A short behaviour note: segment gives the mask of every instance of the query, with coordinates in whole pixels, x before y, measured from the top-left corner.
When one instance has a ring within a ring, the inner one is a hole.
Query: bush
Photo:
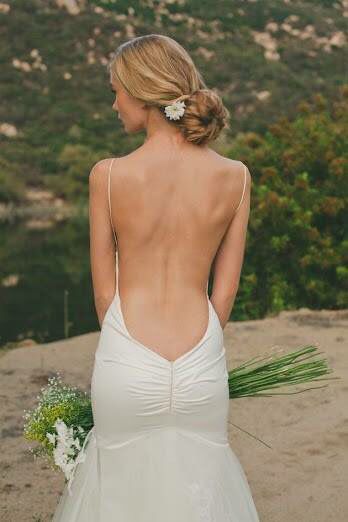
[[[234,314],[238,316],[259,317],[269,313],[276,313],[283,309],[293,309],[304,306],[314,309],[326,308],[331,309],[344,307],[348,301],[347,288],[347,251],[348,241],[345,235],[345,213],[347,206],[347,180],[348,168],[347,153],[348,127],[347,123],[348,85],[340,90],[338,99],[330,103],[322,95],[314,95],[311,101],[299,104],[292,120],[284,117],[270,127],[264,136],[248,133],[239,136],[232,149],[227,153],[231,157],[237,157],[247,164],[252,176],[251,209],[245,260]]]

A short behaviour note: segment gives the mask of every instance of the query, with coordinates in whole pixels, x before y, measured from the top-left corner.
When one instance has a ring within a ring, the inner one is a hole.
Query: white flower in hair
[[[177,101],[165,107],[165,111],[166,117],[167,117],[172,120],[176,120],[180,119],[183,115],[184,114],[186,105],[183,101]]]

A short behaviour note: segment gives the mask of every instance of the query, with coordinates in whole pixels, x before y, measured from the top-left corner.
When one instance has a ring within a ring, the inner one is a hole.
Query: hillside
[[[4,43],[0,48],[2,67],[0,122],[0,182],[1,186],[0,201],[22,200],[29,186],[50,189],[58,196],[86,198],[86,177],[93,162],[105,156],[123,154],[137,146],[143,140],[141,135],[126,136],[111,108],[113,97],[109,89],[106,65],[119,44],[134,36],[156,32],[174,37],[188,49],[204,76],[209,87],[217,88],[231,112],[231,127],[215,146],[224,151],[240,132],[252,131],[262,133],[281,115],[291,116],[297,103],[310,97],[313,92],[319,92],[329,99],[335,96],[343,77],[343,65],[347,46],[348,2],[271,0],[264,1],[192,0],[163,1],[147,0],[129,2],[124,0],[91,2],[74,0],[14,0],[0,3],[1,36]],[[73,186],[65,188],[64,173],[69,174]]]

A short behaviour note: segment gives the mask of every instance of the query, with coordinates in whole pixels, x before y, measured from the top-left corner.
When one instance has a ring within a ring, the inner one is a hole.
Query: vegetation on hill
[[[135,0],[130,7],[128,0],[72,1],[65,4],[75,5],[73,13],[53,0],[12,0],[11,4],[1,3],[0,18],[5,43],[0,48],[2,67],[0,118],[0,204],[25,202],[30,187],[43,190],[78,206],[86,206],[89,168],[101,158],[126,154],[142,143],[144,134],[126,135],[111,108],[113,101],[106,65],[119,44],[134,36],[156,32],[174,37],[189,50],[209,86],[218,90],[231,113],[231,126],[213,146],[221,153],[248,165],[253,180],[250,222],[245,260],[233,315],[235,319],[256,318],[288,308],[344,308],[347,302],[347,239],[344,233],[344,216],[347,206],[347,124],[348,86],[343,84],[348,14],[346,2],[298,0],[236,1],[188,0]],[[81,270],[81,258],[73,244],[78,259],[75,267],[71,260],[61,272],[70,283]],[[78,236],[85,246],[88,241],[86,220]],[[6,232],[10,240],[18,244],[12,233]]]
[[[51,189],[58,195],[76,201],[77,196],[85,199],[88,173],[93,162],[104,157],[126,153],[142,142],[143,135],[126,135],[111,109],[113,100],[106,66],[113,52],[120,43],[134,36],[156,32],[174,37],[188,49],[209,85],[219,91],[231,113],[231,128],[215,146],[223,152],[240,132],[265,132],[269,124],[277,120],[280,114],[291,115],[295,104],[317,91],[329,98],[336,96],[337,87],[342,80],[348,18],[344,16],[347,3],[303,0],[282,1],[204,0],[134,0],[100,1],[13,0],[8,4],[2,2],[0,12],[3,41],[0,51],[2,67],[0,122],[0,202],[24,200],[26,186],[36,186]],[[65,4],[71,8],[58,7]]]
[[[314,309],[347,307],[348,300],[348,243],[346,222],[348,195],[348,85],[341,89],[337,100],[330,102],[321,95],[314,95],[312,100],[300,103],[295,109],[293,119],[283,117],[271,125],[264,135],[251,132],[239,135],[228,154],[232,157],[239,156],[249,166],[253,179],[251,209],[247,251],[236,310],[237,316],[258,317],[285,309],[293,309],[304,306]]]

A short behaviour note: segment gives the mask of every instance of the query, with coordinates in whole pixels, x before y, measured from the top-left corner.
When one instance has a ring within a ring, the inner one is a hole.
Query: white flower
[[[65,437],[68,429],[66,425],[62,420],[58,418],[54,424],[54,428],[55,427],[59,437]]]
[[[52,434],[48,432],[47,431],[46,435],[48,439],[51,443],[52,444],[54,445],[55,444],[57,435],[56,434]]]
[[[81,447],[80,441],[78,437],[74,437],[74,426],[68,427],[63,420],[58,418],[54,424],[57,434],[46,433],[47,437],[52,444],[56,445],[53,451],[54,462],[64,473],[67,479],[70,480],[78,463],[84,462],[86,455],[84,451],[84,445]],[[82,434],[85,430],[81,426],[77,426],[77,431]],[[78,450],[78,454],[76,456],[76,449]]]
[[[86,454],[85,452],[81,450],[78,454],[75,460],[76,465],[77,464],[81,462],[84,462],[86,459]]]
[[[184,114],[186,105],[183,101],[177,101],[165,107],[165,113],[168,118],[172,120],[176,120],[180,119],[183,115]]]
[[[77,449],[77,450],[81,450],[80,440],[76,437],[73,442],[73,443]]]

